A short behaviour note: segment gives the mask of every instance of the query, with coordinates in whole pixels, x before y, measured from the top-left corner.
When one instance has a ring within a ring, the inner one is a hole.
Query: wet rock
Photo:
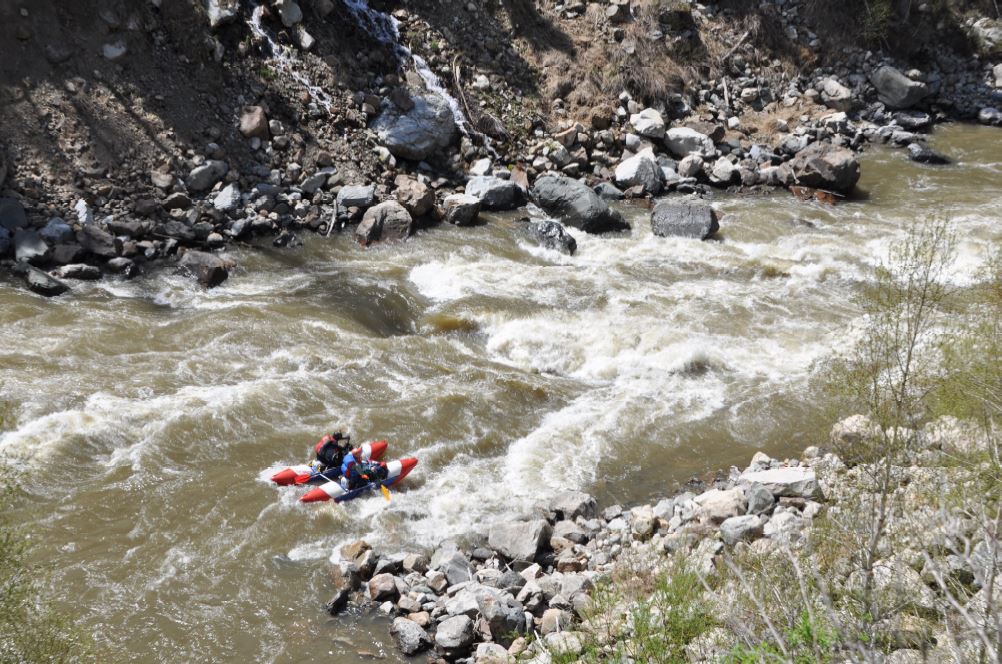
[[[895,113],[893,117],[895,122],[906,130],[915,131],[927,129],[932,125],[933,119],[929,114],[921,111],[906,110]]]
[[[677,158],[683,158],[694,153],[704,157],[714,154],[715,150],[713,140],[707,135],[687,127],[678,127],[667,130],[664,142],[667,149]]]
[[[558,519],[563,519],[572,521],[578,517],[593,518],[596,514],[596,502],[593,497],[585,493],[577,491],[566,491],[558,494],[551,500],[548,506],[548,510],[556,514]]]
[[[908,144],[907,148],[909,155],[909,159],[916,162],[930,164],[943,165],[951,163],[949,158],[936,151],[924,144],[916,142]]]
[[[371,600],[379,602],[387,600],[394,600],[397,596],[397,589],[395,577],[390,573],[376,574],[368,583],[367,588],[368,595]]]
[[[52,275],[60,279],[91,280],[98,280],[101,276],[101,270],[97,266],[87,264],[78,263],[63,265],[53,270]]]
[[[894,109],[906,109],[916,104],[929,94],[928,86],[922,82],[912,80],[895,68],[888,66],[881,66],[870,75],[870,81],[878,91],[878,99],[888,107]]]
[[[413,223],[412,217],[405,207],[395,201],[386,201],[367,210],[355,232],[356,240],[365,247],[375,242],[390,240],[403,240],[410,236]]]
[[[538,519],[530,521],[496,524],[490,528],[488,539],[489,546],[496,551],[510,560],[532,562],[552,535],[552,528],[546,520]]]
[[[994,126],[1002,126],[1002,111],[993,107],[987,107],[980,109],[978,115],[978,121],[982,124]]]
[[[411,97],[414,107],[405,112],[395,105],[388,105],[371,125],[379,140],[394,156],[415,161],[421,161],[441,152],[452,145],[458,133],[451,109],[445,99],[437,95],[427,94],[418,94]]]
[[[611,183],[603,182],[595,186],[594,190],[602,199],[607,201],[612,200],[622,200],[624,197],[624,193]]]
[[[469,226],[475,223],[479,214],[481,203],[478,198],[464,194],[453,194],[446,197],[443,201],[444,218],[449,223],[459,226]]]
[[[127,279],[135,278],[139,273],[139,269],[135,262],[131,259],[126,257],[117,257],[109,260],[105,265],[110,273],[122,275]]]
[[[106,258],[111,258],[117,255],[114,238],[111,234],[95,225],[85,225],[76,235],[77,242],[84,248],[95,255]]]
[[[48,221],[46,225],[39,232],[40,236],[50,243],[57,244],[72,241],[75,237],[72,227],[61,218],[55,217]]]
[[[797,466],[744,473],[739,477],[744,482],[760,484],[776,497],[792,497],[813,498],[819,496],[821,491],[813,468]]]
[[[425,650],[431,646],[431,640],[427,633],[418,623],[407,618],[398,617],[392,622],[391,633],[399,649],[406,655],[410,656]]]
[[[336,615],[345,609],[350,598],[350,590],[346,588],[339,588],[335,590],[333,595],[329,601],[325,604],[325,608],[329,614]]]
[[[546,220],[538,222],[529,222],[524,225],[524,234],[544,248],[570,255],[574,254],[576,250],[576,240],[565,229],[562,225],[556,222]]]
[[[209,160],[204,163],[192,169],[189,173],[187,180],[187,186],[189,190],[196,192],[203,192],[210,189],[225,176],[229,169],[226,162],[219,160]]]
[[[426,184],[405,175],[398,175],[394,181],[395,187],[394,196],[401,205],[414,217],[421,217],[427,214],[435,204],[435,194]]]
[[[656,235],[662,237],[683,237],[704,240],[714,235],[719,229],[719,224],[715,210],[707,203],[697,199],[682,200],[674,199],[663,199],[658,202],[652,212],[651,219],[652,232]]]
[[[435,645],[449,658],[455,658],[465,655],[471,650],[474,640],[474,623],[470,618],[464,615],[448,618],[439,625],[435,635]]]
[[[860,169],[858,161],[850,150],[823,143],[814,143],[799,152],[789,164],[797,184],[801,186],[847,193],[855,186],[860,176]]]
[[[642,187],[644,192],[654,195],[660,193],[664,185],[664,175],[651,149],[646,149],[622,162],[615,168],[614,177],[617,186],[623,188]]]
[[[266,141],[269,135],[269,125],[267,116],[264,110],[261,106],[249,106],[244,108],[239,121],[239,131],[245,137],[249,138],[256,137]]]
[[[547,212],[560,218],[564,224],[579,228],[590,233],[600,233],[625,229],[629,227],[619,212],[611,209],[594,191],[582,182],[567,177],[548,174],[537,179],[532,190],[532,196],[536,203]]]
[[[15,253],[15,259],[20,262],[35,264],[44,264],[49,258],[50,250],[48,246],[36,230],[25,228],[19,228],[14,234],[13,240]]]
[[[516,209],[526,204],[527,198],[525,190],[513,181],[491,176],[477,176],[472,178],[466,183],[465,194],[480,199],[482,210],[500,211]]]
[[[24,208],[18,200],[11,198],[0,198],[0,227],[4,228],[12,233],[18,229],[27,226],[27,219]]]
[[[38,294],[48,297],[58,296],[70,290],[68,285],[44,272],[34,267],[28,266],[25,274],[26,282],[29,289]]]
[[[234,266],[233,262],[210,253],[199,251],[190,250],[185,252],[179,262],[179,266],[196,278],[204,287],[211,288],[217,286],[228,278],[230,269]]]

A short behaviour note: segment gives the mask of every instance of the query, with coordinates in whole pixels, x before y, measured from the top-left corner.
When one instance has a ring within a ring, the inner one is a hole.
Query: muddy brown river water
[[[302,250],[236,249],[240,268],[224,286],[208,292],[171,273],[76,286],[72,296],[49,300],[30,294],[8,277],[0,278],[0,396],[17,417],[0,436],[0,450],[23,470],[31,501],[16,517],[30,527],[40,561],[51,567],[51,596],[114,654],[133,661],[362,662],[371,654],[398,661],[381,618],[351,614],[333,619],[324,613],[327,562],[342,543],[364,536],[383,549],[429,547],[446,538],[485,532],[492,520],[524,512],[563,487],[594,492],[603,504],[648,500],[691,476],[744,463],[759,448],[777,456],[797,452],[819,436],[823,407],[807,389],[814,366],[842,342],[858,314],[851,297],[910,224],[935,214],[951,219],[961,241],[952,278],[961,286],[975,280],[990,248],[1002,239],[1002,132],[956,125],[938,130],[932,144],[958,162],[949,168],[913,165],[902,151],[874,150],[863,157],[863,199],[832,208],[798,202],[786,193],[752,197],[717,196],[714,202],[725,215],[719,242],[653,238],[645,211],[624,206],[634,232],[620,237],[577,236],[579,253],[571,258],[532,247],[513,232],[513,217],[489,216],[486,226],[424,230],[406,243],[362,250],[347,237],[308,237]],[[268,486],[267,472],[307,459],[314,441],[336,423],[350,428],[356,440],[387,438],[391,457],[417,455],[421,463],[388,503],[375,496],[342,506],[296,504],[297,490]]]

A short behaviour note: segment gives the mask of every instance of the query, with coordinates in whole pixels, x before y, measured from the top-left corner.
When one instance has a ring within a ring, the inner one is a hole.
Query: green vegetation
[[[47,662],[59,663],[98,661],[91,645],[65,618],[46,607],[41,600],[42,587],[37,566],[32,563],[30,540],[25,532],[11,523],[9,514],[18,497],[16,487],[8,480],[4,480],[0,492],[0,662],[5,664]]]

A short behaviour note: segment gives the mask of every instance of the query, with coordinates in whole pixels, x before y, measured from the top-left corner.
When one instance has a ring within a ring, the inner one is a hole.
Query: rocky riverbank
[[[469,547],[448,540],[432,552],[376,552],[363,540],[343,547],[330,575],[335,593],[327,608],[335,614],[351,603],[392,617],[391,631],[401,652],[411,656],[429,650],[438,661],[479,663],[575,661],[589,652],[593,659],[630,651],[630,643],[641,639],[638,610],[647,611],[656,600],[655,579],[680,572],[698,578],[702,587],[689,600],[709,617],[678,646],[686,661],[717,663],[748,644],[742,621],[754,623],[755,602],[800,602],[799,582],[815,586],[809,575],[782,579],[783,587],[768,587],[764,597],[741,597],[767,573],[754,562],[791,560],[796,571],[812,569],[809,559],[824,555],[823,541],[837,518],[869,519],[858,510],[859,497],[873,493],[872,464],[847,461],[832,451],[810,446],[800,459],[777,460],[757,452],[748,467],[648,505],[599,507],[591,496],[577,492],[562,493],[522,520],[496,524],[486,533],[472,533]],[[979,462],[967,467],[964,463],[990,451],[989,441],[972,426],[944,417],[918,432],[919,446],[904,465],[896,466],[892,491],[901,501],[887,517],[888,538],[881,544],[872,580],[878,595],[893,596],[897,608],[879,628],[888,662],[951,661],[956,650],[972,653],[980,636],[957,616],[986,616],[985,601],[997,611],[1000,586],[997,545],[983,537],[974,514],[944,511],[936,499],[977,483]],[[835,425],[826,448],[846,450],[880,438],[870,421],[857,415]],[[846,558],[821,585],[833,594],[858,592],[863,582],[852,558],[852,542],[837,542]]]
[[[178,266],[209,287],[223,282],[234,264],[221,251],[234,242],[294,247],[300,234],[351,231],[361,244],[406,238],[422,227],[438,223],[475,224],[480,210],[512,210],[532,201],[554,220],[526,224],[527,237],[570,254],[576,245],[561,223],[595,234],[628,229],[610,200],[663,197],[650,219],[656,234],[709,238],[719,225],[709,205],[695,200],[719,189],[791,188],[798,196],[829,201],[852,194],[860,173],[856,153],[872,143],[891,143],[925,164],[949,162],[926,146],[926,133],[938,122],[960,119],[1002,124],[999,26],[989,18],[964,24],[970,45],[951,42],[932,57],[916,48],[905,54],[923,68],[885,53],[835,44],[802,2],[766,2],[751,16],[717,5],[620,2],[546,4],[530,17],[492,13],[471,4],[451,13],[402,8],[381,12],[358,2],[280,0],[252,9],[219,0],[185,7],[106,8],[80,19],[78,38],[61,45],[50,29],[60,14],[25,6],[5,18],[19,48],[13,60],[36,78],[7,105],[4,127],[28,127],[0,137],[0,253],[33,290],[47,296],[66,292],[76,279],[131,278],[157,265]],[[659,52],[668,64],[688,53],[686,85],[657,94],[638,82],[586,102],[569,85],[587,86],[536,48],[531,58],[514,47],[546,27],[556,53],[621,59]],[[182,87],[191,61],[202,62],[191,85],[224,89],[225,101],[204,95],[180,118],[161,109],[175,102],[142,87],[157,78]],[[128,90],[125,118],[115,131],[136,141],[126,146],[81,117],[80,107],[123,116],[119,88]],[[480,28],[497,62],[470,52],[462,44]],[[920,26],[957,19],[921,6],[912,21]],[[332,39],[341,25],[355,25],[347,42]],[[57,145],[39,146],[39,132],[54,132]],[[39,102],[51,109],[41,117],[29,115]],[[510,77],[495,69],[498,61],[512,68]]]

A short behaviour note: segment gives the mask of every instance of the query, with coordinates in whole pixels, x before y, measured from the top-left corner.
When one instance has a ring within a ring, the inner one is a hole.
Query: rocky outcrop
[[[823,143],[813,143],[796,154],[790,165],[795,182],[801,186],[847,193],[856,185],[860,176],[859,162],[850,150]]]
[[[413,106],[406,111],[394,104],[388,104],[371,125],[381,143],[395,156],[414,161],[424,160],[440,153],[448,148],[455,142],[458,132],[451,109],[443,97],[431,94],[418,94],[410,97]]]
[[[583,182],[566,177],[552,174],[548,174],[537,179],[532,191],[533,200],[545,211],[559,218],[564,224],[578,228],[590,233],[602,233],[630,228],[620,213],[609,208],[608,204]]]
[[[719,229],[719,224],[716,212],[710,204],[698,199],[682,200],[668,198],[658,202],[651,214],[651,226],[654,234],[661,237],[683,237],[704,240],[714,235]]]

